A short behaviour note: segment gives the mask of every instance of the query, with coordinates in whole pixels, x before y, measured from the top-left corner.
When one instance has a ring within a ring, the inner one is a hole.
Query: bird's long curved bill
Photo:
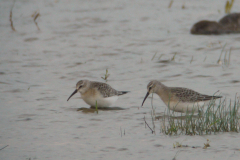
[[[149,95],[149,93],[148,91],[143,101],[142,105],[142,107],[146,99]]]
[[[70,96],[67,100],[68,101],[72,96],[78,92],[77,88]]]

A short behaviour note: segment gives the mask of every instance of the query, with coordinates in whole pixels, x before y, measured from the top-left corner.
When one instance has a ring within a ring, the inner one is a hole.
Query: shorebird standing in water
[[[78,92],[80,92],[81,96],[82,99],[88,104],[95,109],[96,101],[97,103],[98,108],[104,107],[108,107],[114,103],[118,98],[118,96],[128,93],[130,91],[118,91],[114,89],[109,85],[105,83],[98,82],[86,80],[80,80],[76,85],[76,89],[70,96],[67,101],[75,94]]]
[[[156,80],[152,80],[147,86],[147,93],[143,101],[142,106],[150,93],[155,93],[159,95],[159,96],[166,105],[170,107],[168,108],[177,112],[197,112],[199,111],[199,107],[202,107],[211,100],[217,99],[223,97],[221,96],[214,96],[204,95],[190,89],[178,87],[168,87],[164,85],[160,82]]]

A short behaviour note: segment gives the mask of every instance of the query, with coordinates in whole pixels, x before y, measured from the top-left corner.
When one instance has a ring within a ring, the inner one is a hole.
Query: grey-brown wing
[[[186,102],[192,102],[205,101],[213,99],[221,98],[221,96],[212,96],[201,94],[193,90],[185,88],[175,87],[177,88],[171,88],[171,93],[173,94],[181,100],[181,101]]]
[[[93,82],[91,87],[93,88],[97,88],[98,90],[103,96],[105,98],[118,95],[118,91],[114,89],[109,85],[105,83],[97,82]]]

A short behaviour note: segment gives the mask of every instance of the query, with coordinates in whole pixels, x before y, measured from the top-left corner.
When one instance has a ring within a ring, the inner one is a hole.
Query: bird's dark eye
[[[81,84],[78,89],[79,89],[83,86]]]
[[[151,88],[153,87],[149,87],[149,90],[153,89]]]

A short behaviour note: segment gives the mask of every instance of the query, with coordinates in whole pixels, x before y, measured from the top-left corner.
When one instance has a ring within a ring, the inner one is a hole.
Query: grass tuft
[[[161,132],[167,135],[178,135],[182,134],[189,135],[199,135],[210,134],[214,133],[215,134],[219,132],[239,132],[240,130],[240,126],[239,119],[240,121],[240,116],[238,112],[240,105],[239,98],[236,97],[234,102],[230,101],[228,104],[226,98],[222,101],[220,100],[218,105],[216,106],[215,107],[215,102],[210,102],[206,110],[200,109],[200,110],[198,115],[194,115],[194,113],[192,112],[176,117],[176,112],[167,110],[167,114],[164,113],[164,116],[162,117],[161,126]]]

